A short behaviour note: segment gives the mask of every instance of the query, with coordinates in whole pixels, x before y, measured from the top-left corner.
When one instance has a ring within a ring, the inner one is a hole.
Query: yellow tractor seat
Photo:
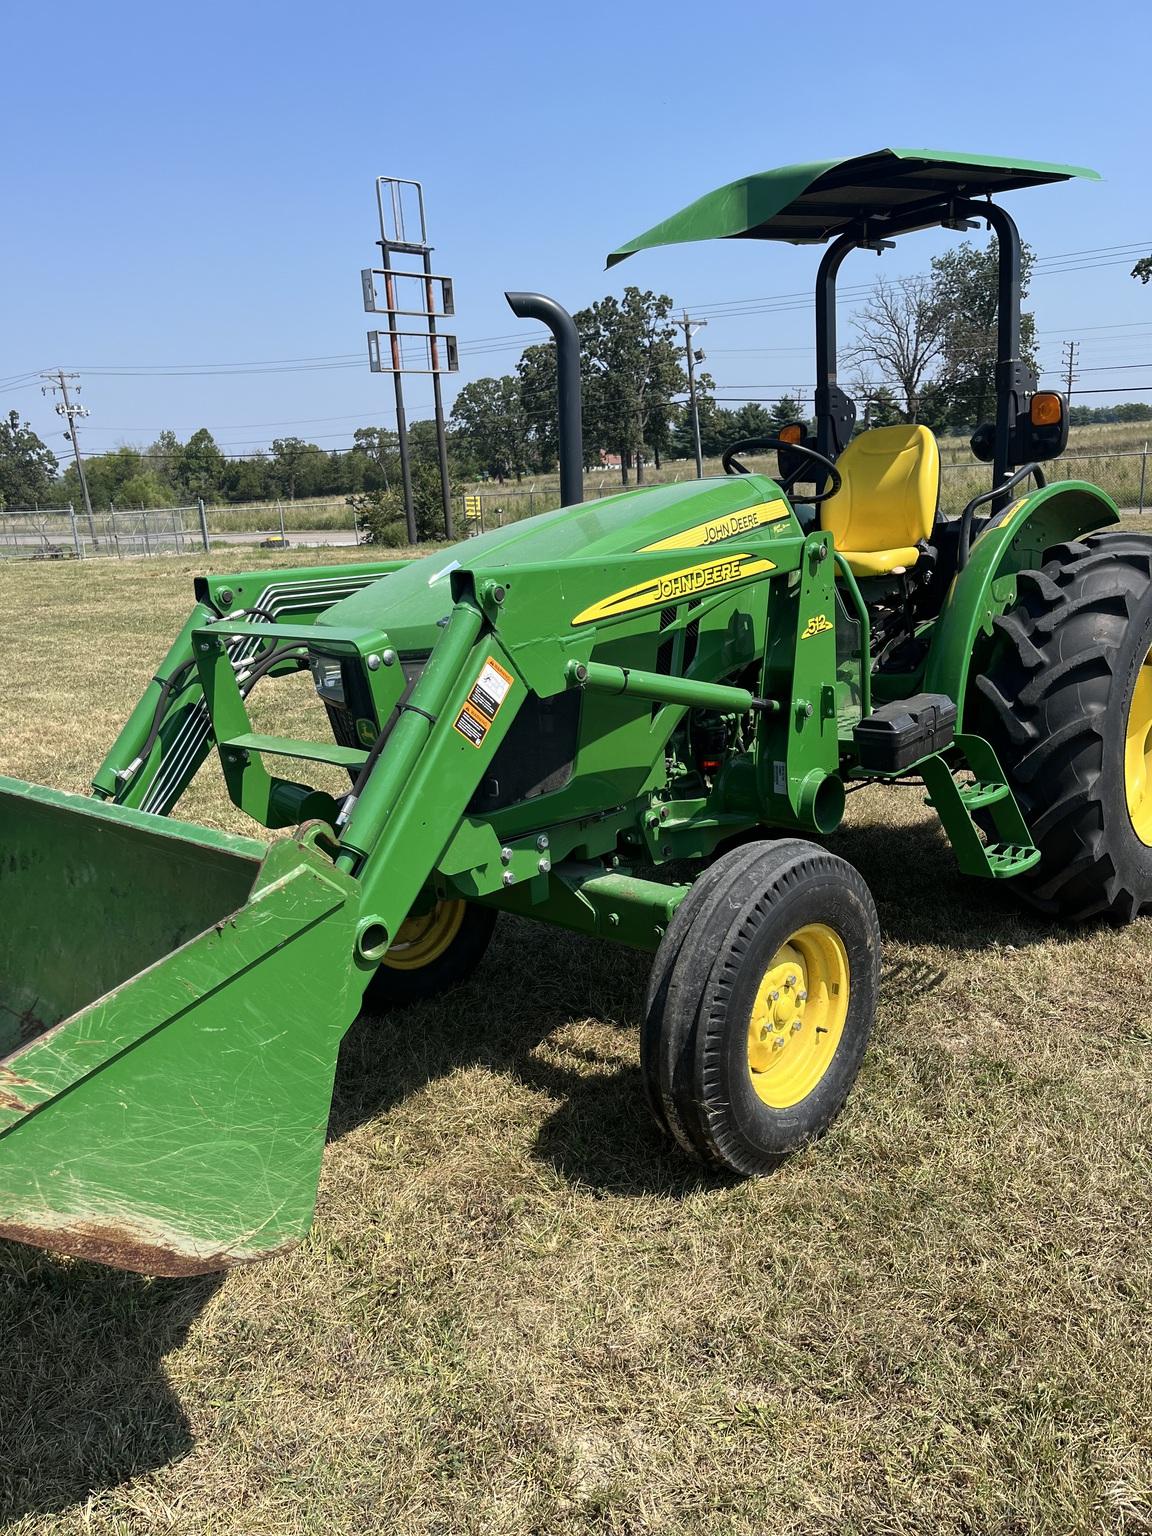
[[[836,550],[842,554],[853,575],[864,577],[884,575],[914,566],[919,558],[918,543],[928,538],[934,522],[940,488],[940,457],[935,437],[925,426],[903,425],[866,430],[854,438],[836,461],[843,483],[840,490],[821,507],[821,526],[832,533]]]

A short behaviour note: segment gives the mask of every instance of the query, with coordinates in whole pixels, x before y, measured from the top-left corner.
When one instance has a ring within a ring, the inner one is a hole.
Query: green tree
[[[898,424],[902,418],[899,404],[893,391],[886,384],[870,385],[867,381],[859,380],[852,389],[860,418],[859,425],[862,430]]]
[[[687,378],[680,362],[676,328],[668,320],[673,305],[670,297],[628,286],[621,300],[609,295],[575,317],[584,343],[583,363],[586,382],[586,407],[594,446],[620,454],[622,482],[628,484],[628,465],[635,459],[638,483],[642,483],[644,454],[659,412],[662,432],[666,429],[665,415],[674,395],[687,389]]]
[[[789,395],[784,395],[774,403],[771,412],[768,416],[768,424],[767,431],[758,435],[777,435],[781,428],[791,423],[804,420],[803,409],[798,399]]]
[[[181,450],[173,478],[175,488],[184,499],[193,500],[200,496],[206,501],[214,500],[220,491],[224,475],[225,460],[212,435],[205,427],[195,431]]]
[[[22,422],[18,412],[11,410],[5,418],[0,418],[0,504],[29,507],[43,503],[52,497],[58,465],[56,457],[32,429],[27,421]]]
[[[726,446],[738,440],[740,435],[737,424],[737,413],[718,406],[713,398],[705,397],[698,402],[702,452],[705,457],[714,457],[720,454]],[[692,458],[695,452],[689,411],[684,411],[675,428],[672,450],[676,457]]]
[[[322,449],[295,436],[272,440],[269,479],[277,494],[290,500],[307,499],[324,494],[327,470],[326,457]]]
[[[396,486],[388,490],[382,489],[348,497],[348,501],[355,514],[360,543],[404,548],[408,542],[402,491]],[[418,539],[422,542],[444,539],[443,510],[438,466],[423,459],[415,459],[411,465],[414,509]]]
[[[352,460],[362,462],[366,467],[362,479],[362,487],[353,485],[352,489],[377,490],[389,490],[391,481],[397,479],[399,472],[397,434],[381,426],[358,427],[353,434],[353,445],[350,456]]]
[[[230,459],[225,461],[219,484],[220,492],[227,501],[233,503],[255,502],[269,499],[272,493],[268,475],[268,460],[261,455],[252,458]]]
[[[105,507],[112,505],[140,505],[149,464],[137,447],[123,444],[115,449],[85,459],[85,471],[93,507]],[[61,481],[61,499],[77,508],[82,505],[82,490],[76,469],[73,463],[66,469]]]
[[[146,467],[139,472],[121,481],[116,490],[114,499],[118,507],[133,508],[158,508],[164,506],[168,498],[165,485]]]
[[[507,375],[499,378],[488,377],[473,381],[460,389],[453,407],[451,419],[465,456],[477,470],[502,482],[512,474],[519,480],[529,463],[529,447],[527,425],[521,401],[520,381],[517,376]]]
[[[175,499],[178,495],[178,473],[183,451],[183,446],[173,431],[166,429],[159,433],[157,438],[145,451],[149,473],[161,488],[163,497]]]
[[[1132,270],[1131,276],[1140,280],[1143,284],[1147,284],[1152,278],[1152,254],[1138,260]]]
[[[557,366],[555,344],[549,342],[525,348],[517,365],[520,411],[523,419],[529,470],[539,473],[550,471],[557,465],[559,456]]]
[[[998,246],[994,238],[982,248],[967,241],[932,259],[932,292],[942,340],[939,368],[935,380],[935,405],[940,424],[957,430],[972,428],[994,417],[996,392],[995,373],[997,329]],[[1026,365],[1035,370],[1035,316],[1030,312],[1022,312],[1020,326],[1021,356]],[[1022,247],[1021,272],[1021,299],[1026,297],[1034,260],[1034,253],[1026,245]]]

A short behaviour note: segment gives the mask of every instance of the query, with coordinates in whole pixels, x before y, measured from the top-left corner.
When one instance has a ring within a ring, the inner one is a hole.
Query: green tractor
[[[645,488],[582,506],[578,353],[570,317],[539,295],[509,296],[516,313],[546,320],[558,339],[564,507],[417,561],[247,572],[198,580],[191,616],[83,797],[0,780],[0,1235],[150,1273],[189,1274],[260,1258],[300,1239],[311,1219],[339,1042],[354,1016],[441,994],[478,966],[502,911],[654,952],[640,1051],[651,1109],[670,1137],[709,1167],[759,1175],[824,1132],[845,1102],[865,1049],[877,999],[880,936],[866,883],[831,847],[850,784],[921,780],[966,875],[1012,882],[1025,900],[1056,918],[1130,920],[1152,903],[1152,539],[1117,530],[1113,501],[1085,482],[1046,483],[1041,466],[1067,443],[1066,402],[1038,389],[1019,355],[1020,245],[1015,223],[990,195],[1091,173],[1069,167],[902,149],[754,175],[701,199],[609,258],[676,241],[729,237],[826,244],[816,284],[817,427],[729,447],[722,478]],[[836,383],[835,279],[845,255],[930,226],[964,230],[986,219],[999,239],[997,414],[972,437],[992,484],[954,520],[939,515],[939,448],[920,425],[854,432],[854,407]],[[248,716],[248,695],[307,669],[327,713],[323,741],[259,733]],[[233,803],[276,838],[224,836],[170,816],[208,756],[215,756]],[[315,762],[346,774],[346,791],[321,790],[307,781]],[[741,455],[773,450],[779,475],[745,473]],[[660,879],[662,865],[700,865],[691,884]]]

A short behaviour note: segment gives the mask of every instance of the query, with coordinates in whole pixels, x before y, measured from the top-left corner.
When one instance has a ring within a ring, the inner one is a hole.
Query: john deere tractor
[[[541,295],[510,295],[516,313],[546,320],[558,340],[564,507],[423,559],[199,578],[191,615],[95,777],[90,798],[0,780],[0,1234],[151,1273],[182,1274],[256,1259],[299,1239],[310,1223],[339,1041],[354,1016],[440,995],[479,966],[500,913],[514,913],[654,953],[640,1052],[654,1116],[687,1153],[716,1168],[757,1175],[823,1133],[840,1110],[862,1060],[876,1003],[881,941],[865,881],[833,850],[849,784],[920,779],[965,874],[1004,881],[1053,918],[1129,921],[1152,903],[1152,539],[1112,529],[1118,510],[1103,492],[1079,480],[1046,484],[1041,466],[1066,446],[1066,401],[1039,389],[1020,355],[1020,245],[1015,223],[992,195],[1093,173],[1072,167],[914,150],[886,151],[750,176],[704,197],[611,255],[610,262],[672,242],[718,238],[825,244],[816,282],[816,425],[728,447],[722,477],[642,489],[583,506],[577,341],[569,316]],[[939,447],[922,425],[855,431],[855,409],[837,383],[835,281],[845,256],[929,227],[965,230],[985,220],[998,237],[999,297],[995,418],[973,433],[972,452],[991,465],[990,486],[953,519],[939,514]],[[306,669],[326,710],[326,740],[295,739],[254,730],[248,697]],[[211,755],[235,804],[268,836],[233,837],[172,819],[183,791]],[[347,789],[322,791],[307,780],[315,762],[343,772]],[[776,454],[777,476],[744,472],[751,452]],[[671,861],[701,868],[691,884],[659,878]]]

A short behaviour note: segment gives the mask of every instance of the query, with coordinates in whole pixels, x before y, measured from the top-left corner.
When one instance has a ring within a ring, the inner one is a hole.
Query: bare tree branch
[[[889,384],[899,391],[904,419],[914,423],[918,418],[924,386],[944,349],[946,318],[938,304],[932,279],[921,275],[893,284],[880,279],[856,319],[856,342],[847,355],[847,361],[859,368],[870,367],[878,374],[873,384]]]

